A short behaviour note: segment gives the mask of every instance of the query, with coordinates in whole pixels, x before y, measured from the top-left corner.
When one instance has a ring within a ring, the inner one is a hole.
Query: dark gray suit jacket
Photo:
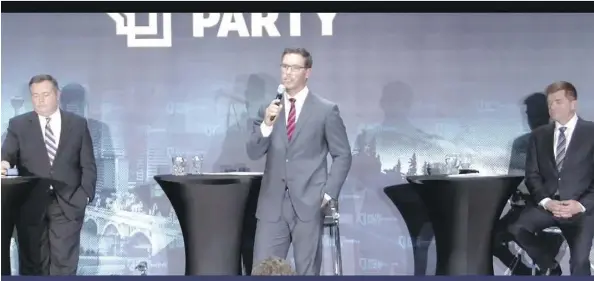
[[[277,118],[270,136],[263,137],[260,126],[263,121],[267,104],[259,110],[259,117],[255,120],[250,138],[247,143],[247,153],[251,160],[256,160],[266,155],[266,161],[256,216],[260,219],[271,221],[279,221],[281,214],[281,208],[286,186],[289,191],[290,197],[298,217],[303,221],[309,221],[319,216],[324,193],[337,200],[351,166],[352,154],[345,127],[336,104],[315,95],[310,91],[305,100],[297,121],[291,142],[287,138],[285,111],[284,106]],[[328,172],[327,157],[329,153],[333,159],[329,174]]]
[[[551,123],[534,130],[530,136],[529,147],[526,160],[526,185],[536,204],[546,197],[551,198],[558,189],[560,200],[577,200],[585,207],[587,213],[592,214],[594,207],[594,123],[579,118],[569,144],[561,171],[557,171],[554,152],[554,136],[555,124]]]
[[[42,179],[32,192],[29,201],[40,196],[52,186],[56,192],[58,201],[68,219],[79,219],[83,216],[87,203],[87,197],[90,201],[94,200],[97,175],[96,166],[91,138],[86,119],[72,113],[61,110],[61,132],[59,138],[59,144],[53,164],[50,166],[48,153],[45,146],[38,115],[34,112],[29,112],[10,119],[5,140],[2,145],[2,160],[8,161],[12,165],[18,168],[20,176],[36,176]],[[29,206],[43,205],[30,202]]]

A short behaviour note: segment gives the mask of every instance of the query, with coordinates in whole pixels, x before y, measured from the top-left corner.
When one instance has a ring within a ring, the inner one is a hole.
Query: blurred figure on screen
[[[60,94],[58,83],[51,75],[36,75],[30,80],[29,85],[34,111],[14,117],[9,122],[6,139],[2,145],[2,171],[9,167],[16,166],[20,176],[37,176],[41,179],[23,204],[17,224],[20,265],[20,275],[75,275],[79,261],[80,235],[87,204],[94,199],[97,174],[92,142],[86,119],[77,115],[62,110],[57,106]]]
[[[323,209],[330,200],[337,200],[351,166],[351,150],[345,127],[337,105],[313,93],[306,85],[311,74],[313,62],[311,54],[305,48],[283,50],[280,67],[282,84],[286,89],[282,97],[261,108],[253,126],[250,138],[247,143],[247,154],[253,161],[266,156],[266,161],[256,214],[257,220],[254,251],[254,265],[271,256],[286,258],[291,243],[293,243],[296,273],[300,275],[320,275],[323,226]],[[332,165],[328,172],[327,158],[328,154],[332,157]]]
[[[515,240],[537,264],[539,275],[560,274],[559,265],[552,254],[533,240],[533,235],[548,227],[555,226],[559,227],[567,241],[570,249],[570,267],[571,275],[591,275],[589,256],[594,236],[594,123],[582,119],[576,114],[578,93],[576,89],[570,82],[560,81],[550,85],[545,89],[550,117],[555,122],[538,128],[531,133],[526,161],[525,183],[534,204],[526,206],[516,221],[508,228]]]

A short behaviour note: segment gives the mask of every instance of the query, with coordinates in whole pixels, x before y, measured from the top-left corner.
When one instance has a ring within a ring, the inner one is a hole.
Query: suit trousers
[[[295,268],[297,275],[320,275],[322,260],[322,250],[323,218],[321,214],[310,221],[303,221],[299,219],[294,209],[292,201],[288,190],[286,190],[283,200],[280,220],[273,222],[257,219],[256,233],[254,249],[254,267],[264,260],[271,257],[287,258],[290,245],[292,242],[295,262]]]
[[[56,194],[52,191],[48,191],[47,197],[47,201],[43,202],[46,205],[45,212],[41,215],[39,220],[34,220],[30,217],[26,219],[21,219],[17,226],[17,233],[19,253],[19,259],[20,275],[35,275],[39,276],[56,275],[76,275],[79,260],[80,246],[80,235],[84,220],[83,217],[75,220],[71,220],[66,217],[56,198]],[[42,202],[37,201],[37,204],[42,204]]]
[[[524,209],[516,222],[509,227],[509,231],[513,235],[514,239],[536,263],[541,269],[550,268],[556,263],[555,258],[546,248],[539,245],[534,238],[534,234],[545,228],[552,226],[558,226],[561,230],[568,244],[570,252],[570,270],[572,275],[590,276],[591,274],[589,257],[594,237],[594,215],[581,213],[572,218],[566,219],[555,218],[549,211],[545,210],[541,207],[535,207],[529,206]]]

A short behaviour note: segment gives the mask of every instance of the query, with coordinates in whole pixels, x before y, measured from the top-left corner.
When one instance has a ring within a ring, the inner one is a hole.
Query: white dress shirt
[[[284,95],[284,103],[283,107],[285,111],[285,122],[288,122],[289,114],[288,114],[291,108],[291,102],[289,101],[290,97],[295,99],[295,123],[297,123],[305,100],[310,91],[306,85],[303,89],[293,96],[289,96],[286,92]],[[263,137],[269,137],[273,130],[273,126],[269,126],[262,122],[260,127]],[[330,195],[324,193],[324,200],[329,201],[332,199]]]
[[[578,120],[577,114],[573,114],[575,115],[564,125],[560,124],[559,122],[555,122],[554,139],[553,147],[554,155],[557,155],[557,145],[560,132],[561,133],[559,129],[562,127],[566,128],[564,133],[566,141],[566,152],[569,145]],[[547,202],[551,200],[550,198],[543,198],[539,203],[543,208]],[[583,211],[585,211],[585,207],[580,203],[578,202],[581,206]]]

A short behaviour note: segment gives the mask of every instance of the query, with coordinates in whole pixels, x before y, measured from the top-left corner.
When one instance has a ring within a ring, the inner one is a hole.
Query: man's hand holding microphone
[[[267,126],[272,126],[275,122],[277,118],[276,118],[281,110],[282,109],[282,105],[279,99],[274,99],[266,109],[265,117],[264,122]]]
[[[265,115],[264,122],[267,126],[272,126],[276,121],[277,117],[283,106],[282,107],[281,100],[283,95],[286,89],[284,85],[280,84],[277,89],[277,93],[276,97],[270,104],[266,109]]]

